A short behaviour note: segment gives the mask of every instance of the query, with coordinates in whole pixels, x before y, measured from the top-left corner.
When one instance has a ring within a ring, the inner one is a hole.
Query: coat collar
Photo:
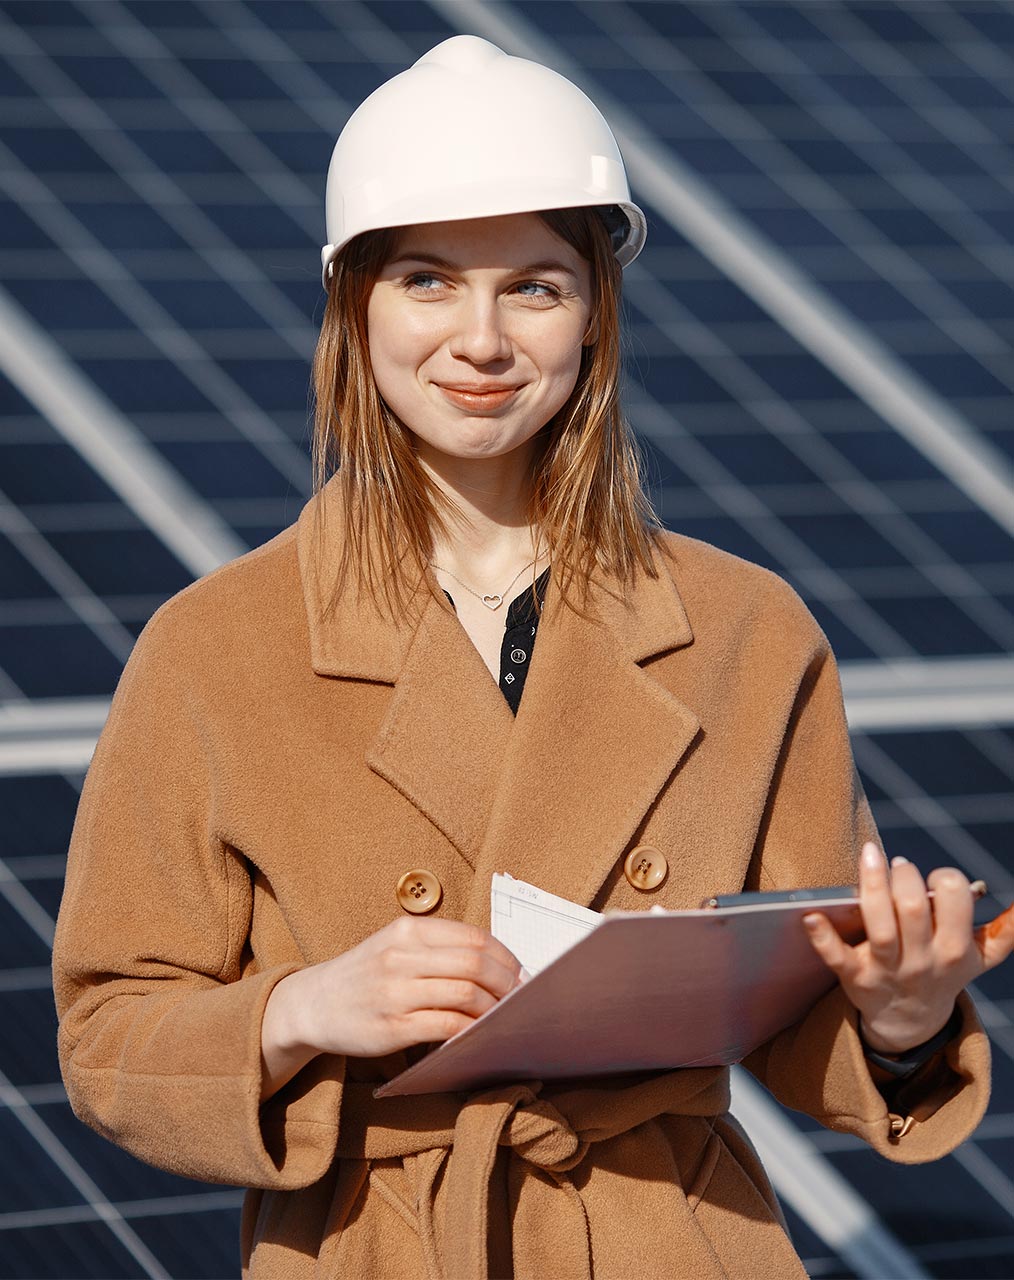
[[[489,876],[503,870],[577,902],[590,902],[701,727],[696,715],[640,665],[650,658],[692,644],[693,633],[665,556],[656,550],[657,578],[642,574],[625,594],[607,580],[592,584],[585,617],[562,605],[551,581],[516,721],[452,609],[421,578],[412,601],[418,612],[412,620],[387,618],[372,603],[344,593],[328,619],[323,614],[337,562],[341,524],[333,482],[305,507],[298,522],[297,542],[314,670],[321,675],[394,684],[392,700],[365,762],[440,828],[476,874],[465,918],[488,926]],[[322,538],[313,519],[315,502],[324,502]]]
[[[391,619],[370,600],[348,591],[328,617],[324,613],[336,575],[341,547],[341,513],[337,487],[333,478],[302,510],[297,523],[298,560],[309,629],[311,663],[317,674],[392,683],[397,682],[421,618]],[[690,622],[664,557],[656,552],[657,579],[640,574],[633,590],[625,595],[605,580],[594,584],[590,603],[597,622],[611,630],[624,653],[636,664],[694,641]],[[410,603],[425,616],[429,591],[425,580],[421,578]],[[552,606],[553,592],[547,598],[547,606]]]

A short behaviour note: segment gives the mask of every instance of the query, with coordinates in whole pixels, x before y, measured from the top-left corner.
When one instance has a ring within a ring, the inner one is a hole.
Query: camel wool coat
[[[444,889],[436,914],[488,927],[490,874],[501,870],[596,910],[696,907],[709,894],[854,881],[858,848],[876,832],[853,765],[835,662],[824,635],[795,592],[777,575],[685,535],[659,537],[655,578],[643,573],[625,596],[606,580],[594,586],[584,616],[561,606],[551,583],[516,720],[451,608],[421,581],[414,620],[393,621],[347,593],[325,619],[340,535],[335,484],[307,503],[296,525],[178,593],[147,624],[124,671],[87,777],[73,834],[54,957],[62,1072],[76,1114],[143,1160],[190,1177],[248,1187],[241,1227],[242,1273],[251,1280],[477,1280],[488,1275],[526,1280],[707,1280],[804,1275],[755,1152],[728,1112],[728,1070],[713,1067],[375,1101],[371,1088],[405,1066],[411,1054],[370,1060],[321,1055],[261,1107],[260,1019],[271,989],[284,975],[342,953],[402,914],[395,887],[405,871],[428,868]],[[863,1058],[854,1011],[837,986],[805,1018],[750,1055],[746,1065],[784,1102],[904,1163],[938,1158],[968,1136],[983,1115],[988,1092],[988,1048],[970,1001],[962,995],[963,1026],[929,1085],[907,1107],[915,1120],[900,1137]],[[632,888],[621,870],[626,851],[645,842],[666,855],[669,876],[650,893]],[[316,504],[323,504],[324,537],[315,535]]]

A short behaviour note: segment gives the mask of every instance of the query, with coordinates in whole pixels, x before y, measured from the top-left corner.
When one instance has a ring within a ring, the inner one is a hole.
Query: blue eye
[[[536,281],[525,281],[520,283],[517,287],[519,291],[530,289],[544,291],[541,295],[534,293],[528,293],[524,295],[529,297],[544,296],[550,297],[557,296],[557,292],[552,286]]]
[[[406,282],[409,286],[419,288],[425,291],[432,291],[428,288],[427,281],[429,285],[439,283],[437,279],[432,273],[424,272],[420,272],[412,275],[407,278]]]

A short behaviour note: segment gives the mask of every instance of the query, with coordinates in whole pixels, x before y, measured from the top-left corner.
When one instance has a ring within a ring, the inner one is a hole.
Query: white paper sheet
[[[491,889],[491,932],[520,962],[527,976],[533,976],[598,926],[604,918],[601,914],[573,903],[506,874],[493,874]]]

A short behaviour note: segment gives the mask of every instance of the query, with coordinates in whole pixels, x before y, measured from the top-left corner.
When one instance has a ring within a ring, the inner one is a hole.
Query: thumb
[[[991,921],[975,929],[975,937],[983,962],[984,970],[989,970],[1005,960],[1014,950],[1014,906],[1010,906]]]

